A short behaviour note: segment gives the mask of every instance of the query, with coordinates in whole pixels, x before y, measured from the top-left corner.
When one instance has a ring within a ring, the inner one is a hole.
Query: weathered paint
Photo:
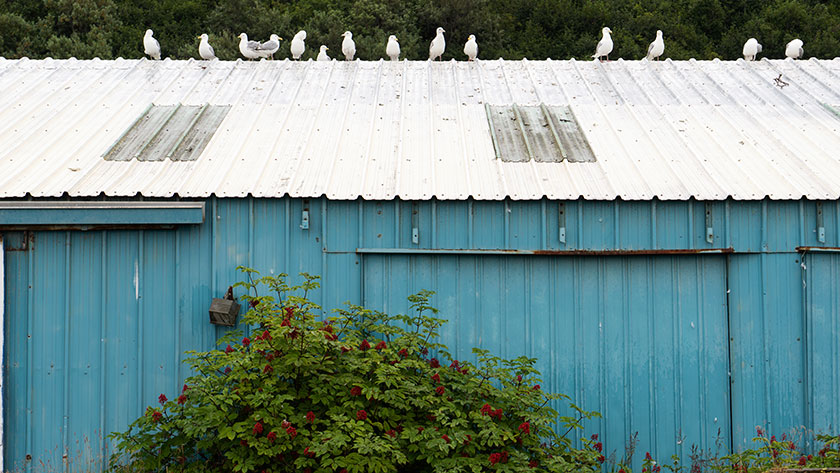
[[[587,423],[587,433],[600,432],[609,450],[622,450],[629,434],[639,431],[639,449],[663,457],[696,444],[713,449],[719,427],[724,446],[744,447],[759,424],[776,433],[803,425],[819,430],[836,430],[840,409],[837,405],[840,255],[812,250],[840,248],[840,204],[822,201],[825,242],[816,241],[816,202],[622,202],[563,201],[566,242],[559,240],[560,202],[330,201],[326,199],[208,199],[205,223],[160,229],[18,231],[5,233],[5,307],[4,410],[7,468],[21,467],[27,454],[56,466],[65,452],[74,460],[87,450],[99,456],[102,436],[123,428],[161,393],[175,393],[188,371],[182,364],[184,350],[210,348],[225,329],[209,325],[207,311],[211,299],[239,279],[236,265],[251,266],[267,274],[307,272],[324,276],[323,287],[313,298],[326,309],[350,301],[388,310],[405,308],[404,296],[422,288],[438,290],[433,302],[451,322],[442,333],[458,357],[470,358],[469,349],[476,344],[506,357],[524,354],[538,358],[549,389],[569,393],[583,408],[604,412],[605,419]],[[706,208],[711,210],[713,241],[706,241]],[[300,229],[303,210],[309,211],[309,229]],[[412,243],[413,227],[420,241]]]

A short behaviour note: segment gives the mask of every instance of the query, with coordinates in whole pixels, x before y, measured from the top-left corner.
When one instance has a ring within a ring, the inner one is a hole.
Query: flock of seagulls
[[[262,43],[255,41],[249,40],[247,34],[243,32],[238,36],[240,40],[239,47],[240,54],[246,59],[273,59],[273,55],[279,50],[282,38],[275,34],[271,35],[269,40]],[[431,41],[429,49],[429,60],[441,59],[446,47],[444,35],[445,31],[442,27],[438,27],[435,38]],[[161,50],[159,42],[153,36],[153,30],[147,29],[143,39],[144,53],[155,60],[161,60]],[[293,38],[290,43],[290,52],[294,60],[300,60],[306,49],[306,31],[301,30]],[[356,47],[352,32],[347,31],[342,34],[343,39],[341,51],[346,61],[351,61],[355,58]],[[200,39],[199,48],[199,56],[205,60],[217,59],[214,49],[209,43],[209,37],[206,33],[196,37]],[[395,35],[390,35],[387,42],[385,51],[387,56],[393,61],[398,61],[401,52],[398,40]],[[470,61],[474,61],[479,53],[475,35],[470,35],[464,47],[464,53]],[[321,45],[316,60],[321,61],[327,61],[332,60],[327,52],[329,48],[325,45]]]
[[[609,60],[609,53],[612,52],[614,44],[611,36],[612,30],[605,26],[602,30],[602,36],[596,47],[595,53],[592,58],[598,60]],[[663,32],[657,29],[655,40],[649,44],[645,58],[649,61],[658,60],[660,56],[664,53],[664,47]],[[758,54],[762,52],[762,45],[754,38],[749,38],[746,42],[743,47],[742,53],[746,61],[752,61],[756,60]],[[794,59],[798,59],[804,56],[803,42],[799,39],[793,39],[786,45],[785,56]]]
[[[279,50],[282,38],[273,33],[267,42],[250,41],[244,32],[239,35],[240,40],[239,49],[242,56],[247,59],[273,59],[273,55]],[[612,30],[605,26],[592,58],[596,60],[609,60],[609,54],[613,51],[614,44],[611,36]],[[429,60],[440,60],[445,51],[446,45],[443,27],[438,27],[429,47]],[[161,60],[161,48],[151,29],[147,29],[143,39],[144,53],[154,60]],[[658,60],[664,53],[665,48],[662,30],[657,30],[655,39],[648,47],[645,59],[649,61]],[[301,30],[291,39],[290,52],[294,60],[299,60],[305,52],[306,31]],[[762,51],[762,45],[754,38],[749,38],[743,46],[742,54],[746,61],[754,61]],[[351,61],[355,58],[356,46],[351,32],[347,31],[342,34],[343,39],[341,49],[346,61]],[[799,39],[795,39],[786,44],[785,57],[797,59],[804,57],[803,42]],[[215,51],[209,43],[208,34],[200,34],[199,55],[204,60],[216,59]],[[400,47],[396,35],[390,35],[385,48],[386,55],[393,61],[399,61]],[[470,34],[462,50],[469,61],[474,61],[478,55],[478,47],[475,35]],[[321,45],[316,61],[327,61],[332,60],[327,52],[329,48],[325,45]]]

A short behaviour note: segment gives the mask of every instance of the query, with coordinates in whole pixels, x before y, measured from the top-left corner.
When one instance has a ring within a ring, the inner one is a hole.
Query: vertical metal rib
[[[141,154],[145,151],[166,126],[172,118],[183,105],[179,103],[170,113],[166,119],[158,128],[155,132],[138,151],[134,154],[133,158],[138,159]]]
[[[208,104],[204,104],[200,106],[200,110],[184,129],[179,137],[173,145],[169,152],[166,154],[166,158],[171,159],[173,155],[183,141],[193,128],[196,123],[202,116],[209,106]],[[172,115],[167,119],[167,123],[171,119]],[[148,142],[144,147],[148,146]]]
[[[561,161],[569,159],[564,149],[559,135],[556,129],[555,125],[547,108],[544,103],[540,103],[540,108],[548,124],[562,157]]]
[[[529,156],[529,161],[535,161],[535,156],[531,144],[529,140],[525,129],[523,120],[518,107],[515,103],[512,106],[516,119],[518,125],[524,141],[526,146],[527,151]]]

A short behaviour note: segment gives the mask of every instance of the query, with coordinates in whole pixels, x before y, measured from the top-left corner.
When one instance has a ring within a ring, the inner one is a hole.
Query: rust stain
[[[21,246],[17,247],[11,246],[8,245],[4,246],[5,251],[10,252],[25,252],[34,246],[34,233],[25,229]]]
[[[840,252],[840,247],[833,247],[811,246],[799,246],[794,249],[798,252],[806,252],[810,251],[815,252]]]
[[[634,250],[533,250],[524,254],[545,255],[584,256],[611,256],[615,255],[620,256],[645,255],[686,255],[709,254],[730,254],[734,253],[734,248],[719,248],[715,249],[656,249]],[[519,253],[517,250],[512,250],[514,254]]]

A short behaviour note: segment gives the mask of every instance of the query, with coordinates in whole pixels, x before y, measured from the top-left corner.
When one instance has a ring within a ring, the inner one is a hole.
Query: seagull
[[[657,30],[655,40],[649,45],[646,58],[648,61],[657,60],[664,52],[664,47],[663,34],[661,30]]]
[[[342,43],[342,53],[344,54],[347,61],[352,61],[354,57],[356,50],[355,43],[352,38],[352,34],[350,31],[346,31],[341,35],[345,38]]]
[[[400,53],[400,47],[396,35],[390,35],[388,41],[386,48],[386,53],[392,61],[398,61]]]
[[[202,59],[207,60],[211,60],[216,59],[213,47],[208,43],[208,34],[203,34],[198,37],[200,39],[199,50],[199,54]]]
[[[264,42],[259,45],[256,52],[262,57],[266,58],[273,59],[273,54],[276,53],[280,46],[279,41],[283,40],[277,34],[271,34],[269,41]]]
[[[442,55],[445,50],[445,40],[443,34],[445,31],[442,27],[438,27],[436,31],[436,37],[431,41],[429,49],[429,59],[432,60],[438,58],[442,60]]]
[[[608,54],[613,50],[613,42],[610,35],[612,32],[609,27],[603,27],[602,30],[602,36],[601,40],[597,44],[595,53],[592,57],[595,59],[599,59],[605,56],[609,62]]]
[[[476,41],[475,35],[470,35],[464,47],[464,54],[468,57],[468,61],[473,61],[476,59],[478,52],[478,47]]]
[[[785,53],[786,57],[794,59],[800,59],[804,56],[803,41],[799,39],[795,39],[786,44]]]
[[[238,37],[240,38],[239,48],[241,55],[247,59],[258,59],[262,56],[256,51],[259,49],[260,43],[256,41],[249,41],[246,33],[242,32]]]
[[[294,37],[291,42],[290,49],[293,59],[299,60],[305,50],[305,45],[304,41],[306,37],[306,31],[300,30]]]
[[[762,52],[762,45],[758,43],[755,38],[750,38],[744,45],[742,53],[746,61],[755,61],[757,54]]]
[[[321,44],[319,53],[317,56],[317,61],[330,61],[330,58],[327,53],[328,48],[326,45],[322,45]]]
[[[161,60],[161,51],[159,42],[153,37],[153,32],[151,29],[147,29],[145,33],[143,41],[144,47],[144,53],[154,60]]]

